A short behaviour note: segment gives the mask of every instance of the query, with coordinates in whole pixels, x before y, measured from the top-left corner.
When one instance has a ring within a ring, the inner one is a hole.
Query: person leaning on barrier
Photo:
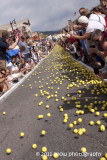
[[[106,71],[107,73],[107,33],[105,31],[103,32],[100,30],[96,30],[91,34],[91,38],[94,42],[95,41],[96,46],[97,50],[97,59],[101,64],[103,68],[101,70],[99,66],[99,65],[94,68],[94,72],[98,72],[96,73],[101,77],[103,77],[104,74],[104,77],[106,72],[106,76],[107,75]]]
[[[104,31],[104,25],[99,22],[95,21],[89,21],[89,19],[85,16],[81,16],[78,20],[79,24],[84,28],[86,28],[86,31],[83,36],[75,35],[72,36],[75,38],[81,40],[86,40],[87,50],[88,55],[90,56],[92,52],[93,54],[95,47],[95,46],[94,42],[91,41],[91,33],[94,32],[95,29],[101,29],[99,30]],[[91,62],[91,57],[89,58],[90,60]],[[90,47],[94,46],[93,48]]]
[[[78,21],[80,25],[84,28],[86,28],[86,31],[84,35],[83,36],[73,35],[74,38],[82,40],[83,39],[84,40],[90,38],[92,32],[96,29],[101,29],[99,30],[104,31],[104,27],[100,22],[94,21],[89,21],[89,20],[86,16],[83,16],[79,17]]]
[[[9,39],[8,32],[7,31],[3,31],[2,34],[2,38],[0,38],[0,66],[4,66],[5,68],[6,64],[6,55],[8,50],[10,49],[14,49],[18,43],[19,38],[17,36],[16,39],[15,43],[14,43],[11,45],[8,44]]]
[[[104,49],[107,50],[107,46],[106,49],[105,49],[104,43],[105,45],[105,41],[107,41],[107,33],[104,31],[103,33],[101,30],[97,29],[91,34],[91,40],[96,42],[95,43],[97,49],[97,53],[104,59],[105,56]]]
[[[94,7],[92,11],[91,11],[87,9],[86,8],[83,12],[83,15],[87,17],[89,20],[90,23],[91,21],[94,25],[97,21],[99,24],[102,24],[105,30],[106,22],[105,24],[105,19],[104,19],[100,8],[96,7]],[[91,40],[87,40],[87,44],[88,54],[89,52],[94,55],[92,56],[94,57],[95,56],[97,51],[95,47],[95,43],[94,45]],[[100,59],[101,58],[98,58],[98,62]],[[91,27],[90,25],[89,29]],[[103,63],[102,61],[101,63]]]
[[[104,59],[107,55],[107,32],[104,31],[103,33],[102,31],[98,29],[94,31],[91,35],[91,39],[94,41],[95,41],[96,46],[98,50],[98,54]]]
[[[81,25],[78,24],[78,21],[76,21],[76,25],[73,25],[73,28],[76,32],[76,30],[83,29]],[[82,6],[79,10],[80,16],[82,16],[84,12],[85,8],[83,7]]]
[[[95,6],[91,12],[89,9],[85,9],[82,14],[82,15],[87,17],[89,20],[90,21],[95,21],[99,22],[104,25],[105,28],[106,25],[105,20],[103,16],[103,14],[100,8],[96,7]]]

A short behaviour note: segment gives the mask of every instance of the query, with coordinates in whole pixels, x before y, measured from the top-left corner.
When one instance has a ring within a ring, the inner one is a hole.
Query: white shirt
[[[89,21],[95,21],[99,22],[104,25],[105,28],[106,24],[104,17],[102,16],[104,15],[91,14],[89,18]]]
[[[95,21],[89,21],[88,25],[86,29],[86,33],[90,33],[97,29],[101,29],[99,30],[104,31],[105,27],[104,29],[104,25],[99,22]]]
[[[7,65],[7,69],[8,67],[11,71],[11,73],[15,73],[13,72],[18,69],[18,66],[16,64],[12,64],[12,62],[11,62]]]

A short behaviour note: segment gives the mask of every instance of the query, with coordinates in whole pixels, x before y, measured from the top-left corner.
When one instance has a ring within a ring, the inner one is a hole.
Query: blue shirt
[[[8,52],[6,56],[6,58],[9,64],[11,62],[11,58],[13,55],[17,56],[19,52],[19,49],[14,49],[12,50],[8,50]]]
[[[87,48],[85,40],[80,40],[80,42],[83,48],[84,52],[87,52]],[[81,34],[82,37],[84,35],[84,31],[82,30],[78,30],[79,36]]]

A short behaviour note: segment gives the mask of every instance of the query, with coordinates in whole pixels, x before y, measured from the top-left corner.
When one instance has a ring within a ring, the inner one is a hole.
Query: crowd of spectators
[[[80,16],[79,16],[78,20],[74,23],[69,24],[69,31],[68,28],[64,28],[60,37],[58,37],[59,39],[59,43],[67,50],[71,53],[73,57],[92,67],[93,67],[95,75],[101,78],[102,79],[107,79],[107,0],[100,0],[100,6],[96,7],[95,7],[91,10],[87,9],[83,7],[79,9]]]
[[[12,88],[14,85],[15,84],[20,81],[21,77],[22,78],[29,72],[44,58],[48,55],[52,48],[52,44],[51,41],[46,38],[38,38],[37,40],[33,40],[33,38],[28,36],[20,35],[16,36],[8,35],[10,34],[6,31],[4,31],[2,32],[2,36],[0,39],[0,95]]]

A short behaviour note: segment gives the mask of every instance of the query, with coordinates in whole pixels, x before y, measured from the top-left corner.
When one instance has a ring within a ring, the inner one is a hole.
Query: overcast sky
[[[74,20],[74,19],[78,17],[79,14],[78,11],[80,7],[84,7],[90,9],[95,6],[99,4],[99,0],[0,0],[1,4],[0,5],[0,24],[6,24],[13,20],[13,19],[20,20],[27,18],[30,20],[32,29],[34,31],[42,31],[55,30],[63,28],[65,26],[66,26],[68,19]],[[74,12],[77,12],[77,16],[73,17]]]

